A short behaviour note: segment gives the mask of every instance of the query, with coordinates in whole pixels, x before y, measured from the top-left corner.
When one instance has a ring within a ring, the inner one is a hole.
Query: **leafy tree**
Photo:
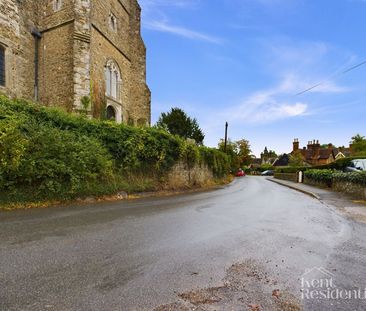
[[[358,134],[353,137],[352,138],[352,143],[351,141],[352,147],[352,151],[355,155],[360,156],[366,155],[366,139],[365,137],[360,135],[361,134]]]
[[[226,154],[229,156],[231,164],[232,170],[235,170],[242,166],[244,166],[248,165],[252,162],[253,156],[252,158],[251,151],[249,141],[244,139],[240,140],[234,142],[229,139],[227,143]],[[225,151],[225,140],[221,139],[218,146],[218,150]]]
[[[157,123],[157,127],[165,128],[170,134],[177,135],[186,139],[194,139],[198,145],[203,145],[203,141],[205,136],[202,130],[199,126],[197,120],[188,116],[182,109],[178,108],[172,108],[170,112],[166,113],[162,113]]]
[[[289,163],[289,166],[303,166],[304,164],[304,160],[302,155],[300,151],[297,151],[293,153],[290,155]]]
[[[352,140],[352,144],[354,144],[366,141],[366,140],[365,136],[361,136],[360,134],[357,134],[351,138]]]
[[[225,143],[224,139],[221,139],[218,145],[218,149],[223,152],[226,152],[227,156],[229,157],[230,161],[231,170],[235,170],[239,168],[240,166],[240,161],[238,156],[237,147],[236,143],[231,141],[229,138],[227,142],[226,151],[225,148]]]
[[[248,140],[243,139],[238,141],[237,140],[236,145],[240,163],[241,166],[245,165],[249,165],[251,162],[252,161],[250,145]]]

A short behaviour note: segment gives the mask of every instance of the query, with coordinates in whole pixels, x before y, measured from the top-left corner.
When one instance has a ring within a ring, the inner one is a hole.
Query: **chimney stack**
[[[297,138],[295,138],[293,144],[293,152],[297,152],[299,149],[299,139]]]

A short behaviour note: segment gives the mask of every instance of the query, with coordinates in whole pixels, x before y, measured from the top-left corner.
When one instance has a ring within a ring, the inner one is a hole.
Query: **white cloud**
[[[175,1],[167,0],[144,0],[140,2],[143,9],[143,13],[142,26],[146,29],[161,32],[169,33],[178,36],[193,40],[209,42],[215,44],[220,44],[223,42],[222,39],[216,37],[205,33],[190,29],[187,27],[174,25],[170,23],[165,13],[165,8],[171,7],[175,7],[181,9],[191,9],[196,8],[200,1],[201,0],[173,0]]]
[[[145,23],[145,28],[148,29],[157,31],[169,33],[183,37],[194,40],[204,41],[212,43],[218,44],[222,43],[222,40],[213,36],[212,36],[202,33],[195,31],[182,27],[167,24],[166,22],[160,21],[149,21]]]
[[[283,99],[284,92],[283,85],[279,85],[278,87],[270,90],[265,90],[257,92],[247,97],[240,103],[229,108],[225,113],[226,116],[230,121],[235,123],[240,122],[245,122],[251,124],[258,124],[271,123],[279,120],[302,116],[308,114],[308,105],[305,103],[296,101],[291,104],[291,100],[287,100]]]
[[[312,93],[343,93],[351,91],[349,88],[337,85],[334,81],[328,80],[323,80],[321,83],[321,78],[318,78],[306,76],[301,77],[292,73],[288,73],[284,75],[283,81],[280,87],[282,91],[287,92],[291,92],[295,94],[301,93],[307,90],[307,92]]]

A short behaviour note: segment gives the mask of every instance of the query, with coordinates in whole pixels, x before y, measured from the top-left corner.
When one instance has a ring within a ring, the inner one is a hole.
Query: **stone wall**
[[[321,188],[329,188],[335,191],[342,192],[347,194],[356,199],[366,200],[366,187],[362,185],[350,182],[340,181],[333,180],[333,181],[329,183],[321,182],[317,182],[312,180],[308,178],[304,178],[304,183],[309,185],[314,186]]]
[[[175,164],[168,174],[166,184],[167,184],[167,188],[172,189],[180,189],[196,187],[201,187],[209,184],[213,182],[214,178],[213,172],[206,165],[202,164],[201,165],[197,164],[193,167],[188,167],[188,165],[182,162]]]
[[[150,92],[146,84],[146,50],[141,37],[140,30],[140,8],[136,0],[116,0],[112,1],[98,0],[94,0],[91,15],[92,24],[91,39],[91,83],[93,88],[94,108],[94,116],[98,116],[101,110],[101,106],[105,106],[107,103],[113,105],[120,105],[122,108],[122,118],[123,122],[137,125],[139,120],[145,125],[150,123],[151,118],[150,103]],[[108,98],[103,100],[105,89],[105,77],[104,68],[108,60],[114,60],[120,69],[121,77],[119,100]],[[117,27],[116,32],[109,27],[109,20],[110,14],[115,15],[117,22]]]
[[[274,174],[274,178],[284,180],[295,182],[299,182],[298,181],[297,173],[277,173],[277,172]]]
[[[334,181],[332,185],[332,188],[336,191],[343,192],[348,194],[355,198],[359,199],[366,200],[366,187],[363,185],[357,184],[350,182],[342,182]]]
[[[85,108],[81,104],[81,98],[85,96],[90,96],[91,92],[90,84],[91,74],[90,66],[91,60],[91,1],[74,0],[75,19],[74,23],[73,46],[73,72],[74,96],[73,111],[79,111]],[[91,110],[91,106],[86,109]]]
[[[98,99],[100,103],[93,110],[93,116],[98,117],[105,113],[105,78],[104,69],[108,59],[114,59],[121,71],[121,98],[123,121],[135,124],[150,124],[150,92],[146,84],[146,50],[140,34],[140,8],[136,0],[62,0],[62,7],[56,11],[52,0],[0,0],[0,44],[5,47],[6,59],[6,87],[0,87],[0,91],[14,97],[21,97],[32,100],[38,98],[41,103],[48,105],[58,105],[69,111],[78,111],[82,109],[80,102],[81,97],[90,95],[93,100]],[[36,67],[36,40],[32,33],[35,29],[41,33],[38,51],[38,67]],[[110,15],[114,15],[118,24],[115,30],[110,27]],[[39,87],[35,93],[35,68],[39,71]]]
[[[94,97],[104,98],[105,88],[105,71],[104,73],[105,66],[109,60],[113,60],[118,66],[121,73],[120,94],[119,93],[120,100],[116,102],[117,105],[121,104],[122,108],[122,121],[127,122],[130,115],[130,111],[132,103],[131,100],[131,65],[129,60],[124,55],[114,48],[111,42],[102,34],[96,29],[92,27],[91,36],[91,41],[96,48],[92,48],[91,53],[91,77],[92,83],[95,92],[99,92],[99,94],[93,94]],[[111,101],[113,103],[114,99],[105,99],[105,105],[107,100]],[[100,105],[100,103],[96,103],[94,104]]]
[[[130,37],[131,45],[135,51],[132,55],[131,64],[131,70],[134,74],[132,78],[131,100],[134,102],[132,113],[136,125],[149,125],[151,122],[151,94],[149,89],[146,84],[146,48],[141,36],[140,30],[141,26],[141,9],[136,0],[131,0],[132,4],[131,6]]]
[[[38,7],[39,3],[32,0],[26,0],[22,1],[14,0],[0,0],[0,44],[5,47],[5,54],[6,64],[5,68],[6,74],[6,87],[0,87],[0,91],[12,97],[21,97],[30,99],[34,99],[34,52],[35,50],[34,39],[31,33],[36,26],[38,19]]]
[[[73,41],[72,39],[74,31],[73,23],[70,23],[54,28],[48,31],[43,32],[41,41],[40,50],[39,77],[39,99],[42,104],[63,107],[68,111],[72,111],[72,105],[74,96],[73,81],[73,58],[72,54],[73,48]]]

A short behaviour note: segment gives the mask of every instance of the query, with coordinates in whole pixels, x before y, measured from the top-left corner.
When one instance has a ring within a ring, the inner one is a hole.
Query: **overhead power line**
[[[349,72],[359,67],[361,67],[361,66],[366,64],[366,61],[363,61],[363,62],[352,67],[342,72],[342,74],[348,73]]]
[[[338,74],[337,74],[332,77],[336,77],[350,72],[366,64],[366,61],[364,61],[347,69],[343,71]],[[294,95],[297,96],[298,96],[308,92],[324,84],[326,82],[321,82],[307,89],[296,94]]]

